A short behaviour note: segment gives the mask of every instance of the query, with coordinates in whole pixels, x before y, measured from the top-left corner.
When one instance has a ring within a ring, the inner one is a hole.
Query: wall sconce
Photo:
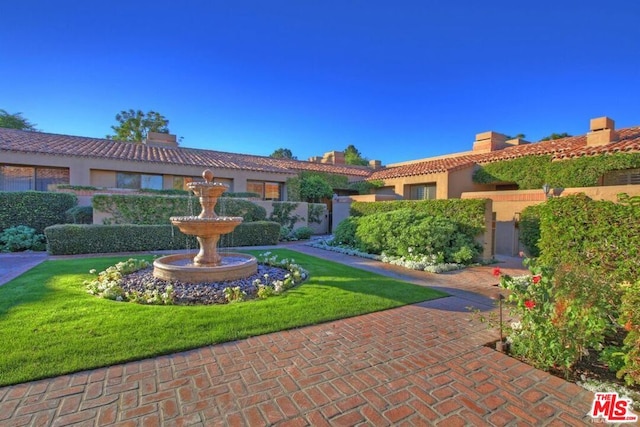
[[[545,183],[544,185],[543,183],[542,189],[544,193],[546,198],[549,198],[553,195],[550,195],[551,187],[549,184]]]

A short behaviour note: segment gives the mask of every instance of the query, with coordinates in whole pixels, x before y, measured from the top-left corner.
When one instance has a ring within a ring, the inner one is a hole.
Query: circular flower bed
[[[309,274],[292,259],[277,260],[277,256],[272,256],[269,251],[260,255],[257,274],[238,280],[195,284],[175,281],[170,282],[154,277],[150,263],[144,260],[132,259],[116,264],[97,274],[97,278],[83,282],[89,293],[103,298],[119,301],[135,302],[143,304],[179,304],[184,305],[207,304],[220,304],[258,298],[262,299],[279,294],[305,281]],[[96,274],[96,270],[91,270],[91,274]]]

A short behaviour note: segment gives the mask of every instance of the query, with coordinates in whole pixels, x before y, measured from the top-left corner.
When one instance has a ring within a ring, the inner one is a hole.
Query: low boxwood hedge
[[[130,224],[112,225],[92,225],[66,224],[47,227],[45,231],[48,252],[53,255],[64,255],[94,253],[110,253],[167,250],[194,249],[198,247],[195,237],[185,235],[176,228],[170,225],[134,225]],[[278,241],[280,225],[273,222],[260,221],[240,224],[232,234],[222,236],[220,245],[224,247],[239,246],[276,245]]]

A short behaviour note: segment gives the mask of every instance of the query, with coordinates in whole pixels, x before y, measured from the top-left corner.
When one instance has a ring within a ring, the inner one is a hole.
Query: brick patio
[[[151,426],[277,425],[281,426],[422,425],[547,425],[552,426],[591,424],[588,414],[593,397],[592,393],[483,346],[496,337],[465,308],[470,305],[485,311],[498,290],[491,285],[491,267],[479,267],[456,273],[435,276],[381,265],[376,262],[331,254],[324,254],[330,258],[393,275],[405,275],[407,280],[454,291],[455,296],[385,311],[155,358],[8,387],[0,388],[0,426],[100,426],[104,425]],[[290,248],[315,253],[313,249],[293,246]],[[517,273],[518,268],[508,264],[504,266]]]

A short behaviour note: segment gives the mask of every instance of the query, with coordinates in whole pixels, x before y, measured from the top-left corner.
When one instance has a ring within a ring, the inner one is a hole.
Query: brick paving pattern
[[[588,414],[594,394],[575,385],[538,370],[484,346],[496,337],[466,307],[475,295],[480,309],[497,290],[483,281],[490,281],[490,267],[482,267],[455,274],[438,276],[434,287],[453,287],[460,284],[459,295],[323,324],[270,334],[156,358],[7,387],[0,388],[0,426],[225,426],[263,426],[440,425],[444,426],[491,425],[573,426],[591,424]],[[433,280],[433,275],[409,274],[408,280]],[[479,280],[465,291],[461,283],[473,276]],[[343,257],[343,262],[358,263],[362,261]],[[469,292],[474,287],[482,288],[481,294]],[[390,269],[387,274],[400,274],[396,270]]]

